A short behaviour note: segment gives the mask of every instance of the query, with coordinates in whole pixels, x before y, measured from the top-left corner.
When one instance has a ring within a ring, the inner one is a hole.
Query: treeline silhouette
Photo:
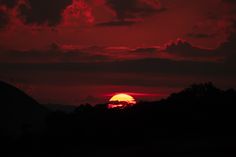
[[[236,91],[233,89],[226,90],[221,90],[215,87],[212,83],[196,84],[189,87],[178,93],[171,94],[168,98],[154,102],[139,102],[137,105],[123,109],[107,109],[106,104],[101,104],[94,106],[88,104],[79,106],[72,112],[52,111],[44,107],[28,96],[21,91],[5,83],[0,82],[1,126],[1,137],[0,141],[2,150],[1,153],[34,156],[43,156],[47,154],[58,156],[144,156],[211,156],[215,155],[232,156],[236,156],[236,131],[235,127],[236,117]]]

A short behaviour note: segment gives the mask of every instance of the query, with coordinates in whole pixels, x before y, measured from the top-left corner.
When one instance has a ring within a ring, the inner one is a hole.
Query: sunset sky
[[[133,96],[138,100],[157,100],[167,96],[172,92],[176,92],[192,84],[211,81],[219,87],[224,88],[236,88],[236,0],[230,0],[0,0],[0,79],[14,84],[28,93],[41,103],[55,103],[77,105],[84,103],[100,103],[108,101],[110,97],[116,93],[127,93]]]

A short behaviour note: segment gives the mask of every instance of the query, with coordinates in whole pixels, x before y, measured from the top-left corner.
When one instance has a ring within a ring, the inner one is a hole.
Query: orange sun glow
[[[133,106],[135,103],[136,105],[136,103],[135,99],[131,96],[130,95],[121,93],[122,94],[117,94],[112,97],[109,101],[108,107],[109,109],[116,108],[121,108],[121,109],[125,108],[129,106]]]

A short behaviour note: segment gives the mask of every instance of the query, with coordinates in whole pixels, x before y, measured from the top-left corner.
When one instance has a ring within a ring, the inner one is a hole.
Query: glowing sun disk
[[[135,103],[136,105],[136,103],[135,99],[131,96],[130,95],[121,93],[122,94],[117,94],[112,97],[109,101],[108,109],[109,108],[123,108],[134,105]]]

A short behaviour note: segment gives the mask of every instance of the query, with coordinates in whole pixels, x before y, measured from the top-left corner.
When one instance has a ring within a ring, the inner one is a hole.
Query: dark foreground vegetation
[[[52,111],[41,105],[18,89],[5,83],[0,82],[0,138],[0,153],[14,156],[18,155],[40,157],[48,155],[53,156],[110,156],[114,157],[151,156],[184,156],[188,157],[193,156],[213,156],[217,155],[226,156],[236,156],[236,130],[235,126],[236,120],[236,91],[232,89],[224,91],[216,88],[210,83],[194,85],[178,93],[173,94],[166,99],[155,102],[142,102],[132,107],[121,110],[116,109],[108,110],[105,105],[97,105],[93,107],[89,105],[83,105],[77,108],[72,112]]]

